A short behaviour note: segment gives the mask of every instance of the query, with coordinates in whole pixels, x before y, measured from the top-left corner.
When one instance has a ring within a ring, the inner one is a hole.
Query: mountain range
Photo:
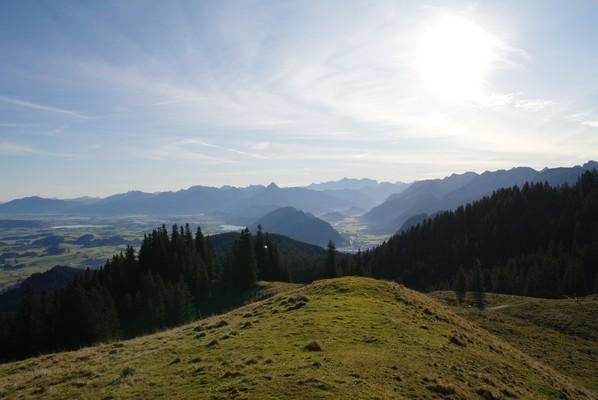
[[[363,199],[368,199],[373,206],[386,200],[390,195],[399,193],[408,187],[408,183],[398,181],[393,183],[389,182],[379,182],[373,179],[365,178],[360,179],[348,178],[346,177],[339,180],[311,184],[305,187],[310,190],[327,191],[331,191],[331,193],[341,196],[346,195],[361,195]]]
[[[288,206],[295,207],[309,213],[318,214],[339,210],[368,209],[379,203],[380,195],[373,199],[365,193],[378,185],[386,187],[386,184],[376,184],[367,188],[355,189],[350,186],[337,185],[333,190],[318,190],[301,187],[280,187],[273,183],[267,186],[255,185],[244,187],[223,186],[219,188],[203,186],[196,186],[177,191],[150,193],[135,191],[113,195],[105,198],[92,200],[88,198],[60,200],[43,198],[36,196],[13,200],[0,205],[0,214],[56,214],[104,216],[121,215],[166,215],[206,214],[220,217],[227,222],[242,225],[249,225],[261,216],[278,208]]]
[[[546,182],[551,185],[572,184],[583,171],[598,168],[598,162],[590,161],[581,166],[538,169],[518,167],[507,170],[487,171],[480,174],[473,172],[451,175],[444,178],[416,181],[410,184],[383,182],[365,178],[361,179],[344,178],[339,180],[312,184],[304,187],[280,187],[274,183],[267,186],[255,185],[244,187],[224,186],[220,187],[196,186],[176,191],[149,193],[138,191],[117,194],[104,198],[49,199],[36,196],[13,200],[0,205],[0,215],[48,214],[90,216],[143,215],[181,215],[202,214],[218,218],[229,224],[249,226],[265,215],[282,207],[291,207],[316,216],[320,216],[361,215],[370,232],[389,234],[396,232],[413,216],[425,214],[430,215],[442,210],[449,210],[491,194],[499,188],[536,182]]]
[[[368,224],[371,231],[383,233],[393,233],[400,229],[411,217],[422,214],[433,214],[442,210],[450,210],[489,195],[494,191],[500,188],[521,185],[526,183],[545,182],[552,186],[567,184],[573,184],[584,171],[598,169],[598,162],[590,161],[583,165],[565,168],[546,168],[540,171],[527,167],[519,167],[508,170],[487,171],[481,174],[473,172],[468,172],[461,174],[453,174],[445,178],[425,180],[414,182],[402,192],[391,195],[386,201],[370,210],[362,217]]]

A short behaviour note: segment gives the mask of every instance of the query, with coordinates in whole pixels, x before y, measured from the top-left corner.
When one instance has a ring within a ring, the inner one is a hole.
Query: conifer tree
[[[174,303],[173,307],[175,315],[174,318],[174,324],[179,324],[187,322],[191,320],[195,315],[193,302],[193,298],[191,294],[187,285],[184,280],[181,280],[173,286],[174,294]]]
[[[453,289],[455,293],[458,303],[463,303],[466,294],[467,286],[465,274],[462,267],[460,267],[455,278],[453,285]]]
[[[254,240],[254,251],[258,273],[258,280],[273,280],[273,278],[270,264],[270,260],[268,258],[268,247],[269,243],[267,243],[263,233],[261,224],[258,225],[256,234]]]
[[[192,233],[191,232],[190,226],[187,222],[187,224],[185,224],[184,235],[185,247],[189,249],[194,249],[195,245]]]
[[[174,251],[178,249],[180,239],[178,226],[177,224],[173,224],[171,232],[171,250]]]
[[[19,305],[16,316],[17,323],[16,328],[17,339],[23,344],[33,346],[29,351],[32,352],[38,351],[37,344],[37,340],[39,336],[38,324],[39,320],[39,305],[37,297],[31,285],[26,285],[25,288],[23,298]]]
[[[325,271],[325,278],[333,278],[337,276],[337,269],[336,250],[335,243],[331,240],[329,240],[327,248],[327,253]]]
[[[350,262],[350,274],[356,276],[365,276],[366,274],[363,261],[363,255],[361,249],[358,249],[358,252],[352,258]]]
[[[204,263],[208,280],[214,280],[218,278],[215,268],[215,258],[214,251],[212,246],[210,237],[205,237],[202,232],[201,228],[198,226],[195,237],[195,246],[201,258]]]
[[[266,244],[268,251],[268,267],[271,275],[271,279],[275,281],[290,282],[290,278],[287,266],[283,262],[280,255],[277,245],[270,240],[268,234],[266,234]]]
[[[251,235],[248,229],[245,228],[236,242],[233,251],[233,287],[240,291],[244,291],[253,287],[257,280],[257,269]]]
[[[481,310],[483,310],[485,306],[485,290],[484,277],[480,262],[476,259],[474,262],[471,279],[471,290],[474,295],[476,307]]]
[[[563,292],[566,293],[571,294],[574,296],[584,296],[587,291],[586,289],[585,274],[583,266],[580,262],[576,261],[571,261],[568,265],[563,278],[562,282]]]

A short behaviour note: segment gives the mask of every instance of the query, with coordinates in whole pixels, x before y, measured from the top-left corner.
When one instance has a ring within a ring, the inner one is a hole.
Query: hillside
[[[451,288],[459,271],[465,275],[470,284],[475,280],[489,291],[540,297],[558,298],[563,295],[576,296],[596,293],[598,287],[598,171],[584,173],[574,185],[555,187],[539,183],[497,190],[490,196],[452,211],[441,212],[410,229],[397,234],[375,249],[363,253],[368,269],[374,277],[398,280],[412,288],[426,291]]]
[[[322,264],[326,256],[326,252],[322,247],[292,239],[282,235],[276,234],[270,234],[270,238],[277,247],[293,282],[306,283],[323,278],[323,269]],[[240,236],[240,232],[229,232],[210,236],[211,241],[215,251],[219,254],[223,254],[231,249],[234,243]]]
[[[471,305],[475,302],[470,296],[466,297],[465,306],[456,305],[454,292],[432,292],[432,296],[453,307],[454,311],[516,347],[598,394],[598,380],[596,376],[596,365],[598,365],[598,318],[598,295],[575,299],[543,299],[512,295],[486,294],[486,310],[481,313]]]
[[[284,235],[293,239],[323,247],[327,246],[330,239],[338,246],[343,246],[348,241],[327,222],[312,215],[292,207],[282,207],[267,214],[258,219],[250,228],[254,233],[257,229],[257,225],[261,225],[264,231]]]
[[[21,282],[18,286],[0,293],[0,312],[14,310],[23,296],[26,287],[29,286],[37,293],[41,291],[65,287],[79,274],[83,272],[83,270],[66,266],[56,266],[42,273],[35,273]]]
[[[540,183],[547,182],[552,186],[557,186],[565,183],[574,184],[582,173],[598,167],[598,163],[590,161],[583,165],[566,168],[546,168],[541,171],[526,167],[519,167],[508,170],[487,171],[481,174],[470,172],[462,174],[454,174],[442,179],[434,179],[418,181],[412,184],[401,192],[390,196],[386,201],[370,210],[363,218],[369,223],[371,231],[394,233],[412,216],[423,213],[430,214],[445,210],[449,210],[492,194],[495,190],[516,185],[520,186],[527,182],[532,183]]]
[[[363,278],[344,278],[317,282],[241,308],[227,314],[199,321],[174,329],[128,341],[101,345],[76,351],[43,356],[19,362],[0,365],[0,398],[70,398],[141,398],[262,399],[349,398],[353,399],[424,398],[472,398],[491,399],[506,398],[551,399],[563,398],[590,399],[596,397],[581,386],[454,313],[429,297],[392,283]]]

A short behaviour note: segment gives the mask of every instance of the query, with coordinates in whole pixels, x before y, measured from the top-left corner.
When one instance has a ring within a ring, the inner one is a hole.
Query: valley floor
[[[174,329],[127,341],[100,345],[75,351],[42,356],[18,362],[0,365],[0,399],[48,399],[82,398],[89,399],[153,398],[186,399],[413,399],[595,399],[596,378],[589,363],[596,355],[598,340],[589,335],[578,348],[588,348],[588,371],[576,375],[564,367],[567,360],[553,361],[554,355],[543,355],[532,339],[545,340],[538,321],[527,327],[510,313],[517,311],[517,306],[485,311],[486,316],[477,316],[469,308],[441,304],[449,300],[449,293],[434,293],[440,301],[390,282],[351,277],[320,281],[301,287],[289,287],[287,291],[227,313]],[[560,326],[559,317],[555,315],[553,329],[589,332],[593,326],[567,324]],[[513,335],[522,330],[525,336],[519,342],[505,333],[512,322]],[[490,307],[503,305],[502,299],[489,296]],[[595,310],[595,299],[591,301],[581,315]],[[536,321],[545,320],[540,312]]]

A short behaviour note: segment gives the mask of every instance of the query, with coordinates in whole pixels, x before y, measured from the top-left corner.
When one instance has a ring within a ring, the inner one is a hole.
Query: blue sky
[[[573,165],[598,157],[598,3],[594,1],[411,2],[407,1],[240,1],[236,2],[62,1],[45,2],[18,0],[0,2],[0,201],[35,194],[51,197],[110,194],[135,189],[150,191],[179,189],[197,184],[209,185],[267,183],[297,185],[349,176],[408,181],[470,170],[479,171],[523,165],[535,167]]]

